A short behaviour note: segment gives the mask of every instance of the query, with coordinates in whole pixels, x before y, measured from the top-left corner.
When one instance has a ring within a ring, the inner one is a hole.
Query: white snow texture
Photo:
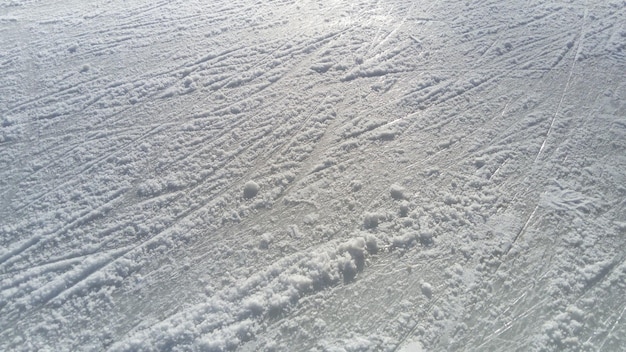
[[[0,351],[625,351],[626,341],[626,2],[622,0],[482,0],[478,1],[372,0],[340,1],[298,0],[46,1],[8,0],[0,4]]]

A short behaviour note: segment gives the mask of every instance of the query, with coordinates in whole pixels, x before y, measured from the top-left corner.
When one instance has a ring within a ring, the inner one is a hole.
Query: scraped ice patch
[[[335,165],[337,163],[335,159],[331,158],[330,158],[328,159],[327,159],[315,166],[311,172],[312,173],[316,173],[331,167]]]
[[[380,341],[372,336],[364,336],[354,333],[342,338],[332,339],[321,339],[317,345],[316,351],[331,352],[355,352],[370,351],[377,346],[380,346]]]
[[[137,195],[143,197],[152,197],[160,195],[165,193],[169,191],[175,191],[183,188],[186,183],[180,178],[175,175],[170,175],[160,178],[150,179],[143,182],[137,186]]]
[[[105,253],[101,255],[88,258],[68,272],[60,277],[39,288],[27,296],[20,298],[17,302],[18,306],[34,305],[51,301],[64,301],[73,294],[81,290],[87,290],[98,287],[103,283],[118,283],[133,270],[131,262],[125,259],[115,260],[126,251],[118,251],[118,253],[109,254]],[[98,270],[108,265],[111,265],[111,271]]]
[[[312,225],[316,223],[319,219],[319,214],[313,213],[312,214],[308,214],[303,218],[303,222],[308,225]]]
[[[353,70],[347,74],[341,79],[344,81],[351,81],[360,78],[371,78],[384,76],[392,73],[398,71],[392,67],[378,67],[364,68],[360,67]]]
[[[584,214],[587,214],[593,211],[604,202],[594,197],[588,196],[578,191],[566,188],[557,183],[557,186],[551,186],[542,194],[541,205],[561,211],[573,211]]]
[[[385,141],[390,141],[397,137],[396,136],[400,134],[401,126],[390,125],[386,125],[379,128],[373,130],[369,132],[365,135],[367,139]]]
[[[402,345],[398,351],[401,352],[423,352],[424,350],[422,345],[421,342],[417,341],[411,341],[406,344]]]
[[[247,341],[260,328],[258,323],[268,318],[278,318],[289,312],[303,296],[334,286],[342,282],[348,284],[356,279],[359,273],[365,269],[366,257],[377,250],[376,239],[371,236],[357,236],[344,242],[330,243],[312,252],[301,252],[285,257],[264,270],[220,292],[213,292],[206,302],[193,306],[145,330],[139,331],[113,346],[112,351],[131,351],[139,348],[162,349],[175,341],[180,346],[212,346],[218,350],[233,349]]]

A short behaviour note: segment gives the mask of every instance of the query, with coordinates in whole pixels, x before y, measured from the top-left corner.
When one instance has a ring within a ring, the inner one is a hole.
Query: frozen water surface
[[[196,1],[56,1],[10,0],[0,6],[0,351],[624,351],[626,340],[626,5],[622,0],[522,1],[294,1]]]

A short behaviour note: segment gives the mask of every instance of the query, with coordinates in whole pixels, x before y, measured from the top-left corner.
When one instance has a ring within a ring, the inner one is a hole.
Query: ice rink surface
[[[295,0],[132,1],[8,0],[0,5],[0,351],[624,351],[626,344],[626,2],[622,0],[523,1]]]

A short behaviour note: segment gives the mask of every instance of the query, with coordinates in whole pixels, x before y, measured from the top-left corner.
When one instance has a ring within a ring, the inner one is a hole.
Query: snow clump
[[[399,185],[395,184],[393,184],[392,186],[391,184],[389,191],[392,198],[392,199],[397,200],[401,200],[406,198],[405,193],[406,192],[405,188]]]
[[[243,194],[244,198],[249,199],[253,198],[254,197],[258,194],[260,187],[256,182],[252,181],[248,181],[244,186]]]
[[[384,216],[378,213],[373,213],[367,212],[369,213],[365,213],[363,220],[363,225],[365,229],[372,229],[377,227],[379,223],[379,222]]]
[[[433,290],[432,285],[427,282],[422,282],[421,285],[421,292],[428,298],[432,298],[433,292]]]
[[[407,217],[409,213],[410,209],[410,204],[408,201],[404,200],[400,205],[400,217]]]

